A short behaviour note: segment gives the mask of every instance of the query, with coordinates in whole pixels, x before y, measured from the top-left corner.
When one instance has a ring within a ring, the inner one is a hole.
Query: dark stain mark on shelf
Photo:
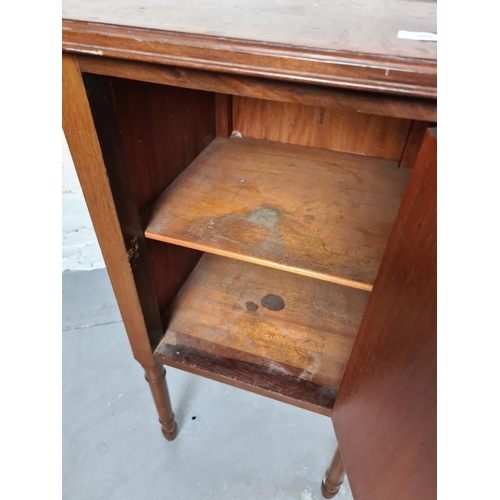
[[[280,311],[285,307],[285,303],[282,297],[277,295],[272,294],[268,294],[261,299],[261,305],[266,308],[272,311]]]
[[[258,309],[258,305],[255,303],[251,301],[247,301],[245,304],[246,309],[250,311],[255,311]]]

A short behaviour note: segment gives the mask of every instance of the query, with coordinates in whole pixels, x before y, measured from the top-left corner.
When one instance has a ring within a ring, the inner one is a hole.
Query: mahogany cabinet
[[[321,487],[326,498],[336,494],[346,469],[355,499],[431,499],[436,497],[436,42],[398,38],[398,31],[435,32],[435,3],[426,1],[334,2],[210,0],[196,7],[168,0],[158,2],[114,0],[90,3],[66,0],[63,4],[63,126],[136,361],[144,367],[165,437],[174,440],[177,429],[167,389],[164,364],[267,396],[332,418],[339,445]]]

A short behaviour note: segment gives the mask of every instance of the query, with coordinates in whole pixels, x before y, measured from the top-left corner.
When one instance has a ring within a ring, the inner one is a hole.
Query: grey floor
[[[121,500],[194,499],[207,500],[230,499],[286,499],[321,500],[320,481],[337,445],[330,419],[257,395],[173,369],[167,368],[167,378],[180,431],[176,441],[168,442],[162,437],[151,397],[140,366],[132,356],[106,271],[102,270],[63,273],[63,500]],[[336,500],[353,499],[346,480]]]

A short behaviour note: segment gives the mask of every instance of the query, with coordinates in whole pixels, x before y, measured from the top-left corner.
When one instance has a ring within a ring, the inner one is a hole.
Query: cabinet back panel
[[[412,120],[366,114],[330,107],[320,107],[234,96],[233,101],[233,128],[247,137],[320,148],[336,151],[354,153],[389,160],[400,161]]]

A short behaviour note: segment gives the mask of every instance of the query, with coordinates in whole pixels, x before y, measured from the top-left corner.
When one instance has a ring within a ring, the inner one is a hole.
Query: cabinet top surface
[[[206,0],[202,2],[168,0],[63,0],[63,19],[202,35],[215,38],[230,38],[258,42],[264,45],[279,45],[325,51],[344,51],[379,56],[390,56],[399,58],[423,59],[429,61],[436,61],[436,43],[397,38],[398,30],[436,33],[436,0],[253,0],[247,3],[240,0]]]

